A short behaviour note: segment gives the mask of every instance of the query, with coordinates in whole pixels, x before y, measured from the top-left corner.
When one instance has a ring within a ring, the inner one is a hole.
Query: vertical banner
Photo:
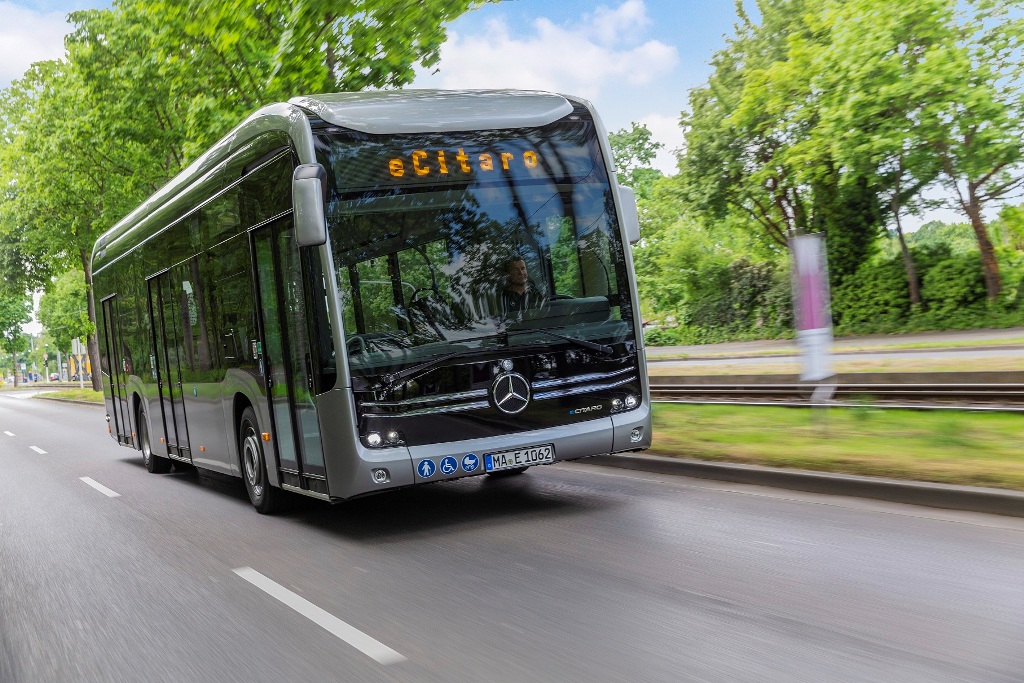
[[[824,235],[819,233],[796,236],[790,239],[790,250],[792,257],[792,275],[794,308],[798,344],[801,351],[801,381],[820,381],[834,376],[831,353],[833,335],[830,308],[830,297]]]

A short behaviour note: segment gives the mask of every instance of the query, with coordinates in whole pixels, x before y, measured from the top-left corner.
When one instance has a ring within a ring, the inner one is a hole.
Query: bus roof
[[[330,94],[296,97],[288,102],[309,111],[326,122],[370,134],[387,134],[473,130],[539,126],[551,123],[571,113],[574,107],[564,96],[547,92],[500,90],[394,90]]]

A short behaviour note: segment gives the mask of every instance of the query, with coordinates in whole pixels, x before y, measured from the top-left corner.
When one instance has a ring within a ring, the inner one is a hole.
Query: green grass
[[[81,389],[76,388],[49,392],[42,394],[45,398],[54,399],[84,401],[98,403],[103,403],[103,392],[95,391],[89,388]]]
[[[1024,416],[1016,414],[937,411],[884,410],[870,407],[828,409],[824,414],[813,415],[811,408],[755,407],[716,405],[679,405],[657,404],[654,411],[654,433],[651,454],[667,456],[958,484],[987,486],[1024,490]]]

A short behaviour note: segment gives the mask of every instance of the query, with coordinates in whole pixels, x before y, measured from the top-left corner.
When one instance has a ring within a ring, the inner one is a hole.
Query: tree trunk
[[[98,327],[94,294],[92,283],[91,254],[83,249],[80,254],[87,286],[87,310],[89,319],[95,327],[92,334],[88,335],[87,342],[89,360],[91,367],[91,379],[93,391],[102,391],[102,387],[97,336]]]
[[[921,300],[920,287],[913,258],[909,251],[900,223],[899,218],[897,213],[896,222],[896,228],[903,258],[912,306],[916,308],[921,306]]]
[[[18,386],[18,373],[17,356],[16,352],[12,352],[12,370],[14,381],[14,387],[17,388]]]
[[[977,195],[977,188],[972,184],[968,184],[968,201],[962,204],[965,212],[969,217],[978,242],[982,260],[983,272],[987,295],[990,302],[994,302],[998,299],[1001,289],[1001,276],[993,245],[987,233],[986,227],[981,214],[981,207]]]
[[[901,226],[900,215],[900,205],[899,184],[894,191],[891,204],[895,220],[896,228],[904,264],[911,302],[914,308],[919,308],[921,304],[920,288],[916,272],[916,268],[911,255]]]

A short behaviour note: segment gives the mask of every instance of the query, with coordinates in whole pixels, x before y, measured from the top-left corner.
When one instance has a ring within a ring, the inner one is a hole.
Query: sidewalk
[[[1013,340],[1024,339],[1024,326],[1015,328],[913,333],[894,335],[872,335],[836,338],[833,345],[834,352],[852,349],[878,349],[909,344],[922,344],[951,345],[967,343],[980,344],[991,342],[992,346],[1004,347],[1024,344],[1020,343],[1014,344]],[[688,357],[755,356],[767,354],[799,353],[795,339],[782,340],[763,340],[702,345],[674,346],[646,346],[646,354],[649,359],[656,359],[660,357]]]

